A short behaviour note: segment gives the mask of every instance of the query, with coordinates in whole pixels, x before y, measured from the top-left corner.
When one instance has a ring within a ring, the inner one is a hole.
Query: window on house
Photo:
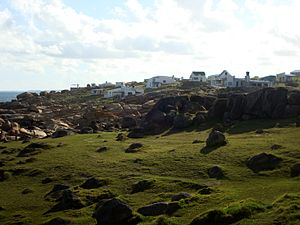
[[[166,83],[166,80],[163,80],[163,83]]]

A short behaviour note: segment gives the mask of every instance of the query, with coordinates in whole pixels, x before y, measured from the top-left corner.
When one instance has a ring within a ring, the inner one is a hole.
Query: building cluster
[[[246,73],[244,78],[237,78],[226,70],[225,70],[220,73],[221,74],[211,75],[207,77],[204,71],[193,71],[187,81],[192,82],[197,82],[201,83],[215,87],[224,88],[253,87],[272,87],[276,83],[285,83],[294,82],[300,75],[300,70],[294,70],[288,74],[282,73],[275,75],[266,76],[261,78],[256,77],[251,79],[249,71]],[[106,98],[119,98],[121,99],[131,95],[140,95],[144,94],[144,88],[150,89],[157,88],[161,87],[165,85],[175,84],[179,81],[184,79],[182,78],[180,79],[173,76],[156,76],[144,80],[144,87],[139,87],[132,84],[121,82],[117,82],[114,84],[107,82],[99,85],[93,84],[90,85],[92,94],[95,95],[101,95]]]

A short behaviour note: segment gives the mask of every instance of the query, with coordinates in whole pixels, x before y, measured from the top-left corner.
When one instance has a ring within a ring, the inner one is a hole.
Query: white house
[[[92,95],[102,95],[103,93],[103,89],[92,89],[91,92]]]
[[[206,78],[205,72],[201,72],[193,71],[190,76],[190,80],[192,81],[201,82],[206,82],[207,79]]]
[[[276,81],[279,82],[283,83],[287,82],[291,82],[295,81],[296,77],[296,75],[292,74],[287,74],[284,72],[285,73],[280,73],[276,75]]]
[[[172,77],[166,76],[156,76],[146,80],[146,88],[157,88],[162,86],[163,85],[168,84],[172,84],[176,83],[176,81],[173,75]]]
[[[290,73],[290,74],[298,76],[300,76],[300,70],[295,70],[291,72]]]
[[[115,85],[111,83],[106,81],[107,82],[97,85],[102,88],[103,88],[115,86]]]
[[[217,75],[212,75],[208,77],[209,83],[210,81],[211,86],[220,87],[233,87],[235,86],[234,82],[235,76],[233,76],[226,70],[224,70],[221,74]]]
[[[124,86],[106,91],[104,95],[105,98],[112,98],[114,97],[121,98],[121,99],[131,95],[139,95],[144,94],[144,89],[142,88],[135,87],[131,87],[124,85]]]
[[[210,82],[212,86],[219,87],[231,87],[229,88],[236,87],[271,87],[273,83],[267,80],[251,80],[249,72],[246,72],[246,75],[244,79],[242,78],[235,78],[235,76],[232,76],[228,71],[224,70],[221,74],[217,75],[213,75],[208,77],[208,79]]]

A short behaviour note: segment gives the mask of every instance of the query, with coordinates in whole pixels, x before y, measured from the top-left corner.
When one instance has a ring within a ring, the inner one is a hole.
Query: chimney
[[[250,72],[247,71],[246,73],[245,80],[247,82],[251,81],[250,80]]]

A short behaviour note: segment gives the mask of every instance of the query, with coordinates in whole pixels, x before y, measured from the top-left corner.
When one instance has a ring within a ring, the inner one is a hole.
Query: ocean
[[[16,96],[21,93],[23,92],[11,91],[0,91],[0,102],[8,102],[14,99],[16,99]]]

